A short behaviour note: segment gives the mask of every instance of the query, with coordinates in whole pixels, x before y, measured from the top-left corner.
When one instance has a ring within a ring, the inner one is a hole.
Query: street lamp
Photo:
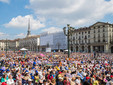
[[[7,56],[7,37],[6,39],[6,58]]]
[[[67,37],[67,43],[68,47],[67,45],[68,49],[68,59],[70,55],[69,43],[70,39],[69,41],[69,36],[71,36],[74,31],[74,28],[69,26],[71,25],[69,24],[67,24],[67,28],[68,28],[66,32],[66,27],[63,28],[64,33]]]
[[[7,53],[7,38],[6,40],[6,55]]]
[[[58,52],[60,52],[60,45],[62,45],[58,42],[57,44],[58,48]]]

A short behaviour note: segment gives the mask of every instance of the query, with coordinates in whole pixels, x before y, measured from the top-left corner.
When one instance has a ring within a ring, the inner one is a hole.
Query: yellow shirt
[[[98,80],[94,81],[93,85],[98,85],[100,83],[97,81]]]

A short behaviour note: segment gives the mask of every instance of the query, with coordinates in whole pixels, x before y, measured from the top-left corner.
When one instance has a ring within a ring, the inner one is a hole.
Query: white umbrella
[[[23,48],[19,49],[22,51],[27,51],[29,49]]]

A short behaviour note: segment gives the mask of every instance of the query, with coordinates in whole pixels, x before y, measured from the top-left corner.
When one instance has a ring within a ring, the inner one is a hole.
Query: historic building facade
[[[95,51],[109,53],[113,53],[113,24],[101,22],[98,22],[96,23],[91,26],[77,29],[76,28],[73,34],[70,38],[71,38],[72,44],[71,43],[70,47],[73,47],[73,51],[76,52],[93,52]]]
[[[19,40],[19,48],[25,48],[29,50],[30,51],[39,51],[40,40],[40,36],[38,35],[34,36],[32,36],[26,37],[22,39]]]
[[[0,51],[4,51],[6,48],[6,40],[0,40]]]
[[[12,51],[17,50],[19,49],[19,39],[9,40],[5,39],[7,40],[0,40],[0,51],[5,51],[8,50],[6,51],[14,50]]]

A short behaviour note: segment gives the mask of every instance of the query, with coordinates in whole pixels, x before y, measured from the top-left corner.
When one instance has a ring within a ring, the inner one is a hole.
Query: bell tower
[[[28,21],[28,27],[27,36],[28,38],[31,34],[30,27],[30,18]]]

